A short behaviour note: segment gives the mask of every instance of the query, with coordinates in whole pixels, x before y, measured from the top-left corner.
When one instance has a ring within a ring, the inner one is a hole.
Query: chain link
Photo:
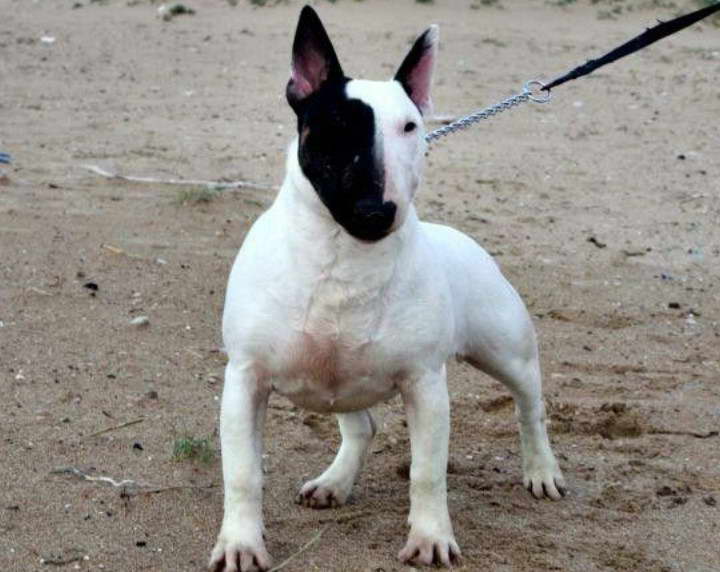
[[[550,101],[551,95],[548,90],[545,95],[541,95],[540,92],[544,87],[543,83],[537,80],[532,80],[525,84],[522,92],[514,95],[496,104],[480,110],[426,134],[425,138],[426,142],[430,143],[442,137],[460,130],[463,130],[476,123],[482,120],[488,119],[498,114],[528,101],[539,103],[546,103]]]

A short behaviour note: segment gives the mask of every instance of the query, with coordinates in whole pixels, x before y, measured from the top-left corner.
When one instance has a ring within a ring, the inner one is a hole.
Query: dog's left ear
[[[402,85],[407,94],[419,109],[422,115],[428,115],[432,113],[432,105],[430,93],[439,37],[439,29],[437,25],[432,25],[417,39],[398,70],[394,78]]]
[[[305,99],[317,91],[326,82],[332,80],[342,80],[344,75],[335,51],[322,23],[317,14],[311,7],[306,5],[301,12],[294,39],[291,69],[291,77],[287,86],[286,93],[288,101],[294,109]]]

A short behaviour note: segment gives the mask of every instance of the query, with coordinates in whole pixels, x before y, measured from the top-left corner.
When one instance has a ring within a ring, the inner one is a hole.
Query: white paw
[[[208,566],[209,570],[213,572],[251,572],[266,571],[270,569],[272,562],[266,549],[261,535],[251,540],[247,539],[241,539],[231,540],[221,531],[216,544],[212,552]]]
[[[336,483],[324,482],[319,478],[314,480],[309,481],[302,486],[296,498],[296,503],[307,507],[316,509],[333,508],[341,506],[345,504],[349,495],[351,487],[345,487]]]
[[[539,455],[532,459],[529,459],[524,468],[524,476],[523,483],[526,489],[537,499],[548,498],[555,500],[559,500],[567,494],[567,490],[564,478],[555,458],[551,454],[543,458]]]
[[[414,526],[410,532],[406,545],[399,553],[398,557],[401,562],[413,565],[439,565],[450,567],[460,565],[460,559],[461,553],[451,530],[447,532],[438,532],[432,533],[419,530]]]

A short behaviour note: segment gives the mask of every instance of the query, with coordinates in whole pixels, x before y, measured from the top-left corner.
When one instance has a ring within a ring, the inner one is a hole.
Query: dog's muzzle
[[[391,201],[384,202],[376,200],[372,200],[364,199],[357,202],[353,208],[352,215],[346,227],[350,234],[361,240],[370,241],[376,241],[381,239],[388,235],[394,223],[397,207],[395,203]]]

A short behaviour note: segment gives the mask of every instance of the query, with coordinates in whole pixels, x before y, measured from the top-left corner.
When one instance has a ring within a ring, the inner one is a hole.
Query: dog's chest
[[[296,312],[287,345],[273,381],[275,389],[303,407],[319,410],[338,411],[365,408],[396,393],[395,385],[403,373],[392,367],[392,349],[386,344],[387,314],[387,282],[383,281],[376,270],[369,275],[358,271],[344,272],[345,266],[333,266],[323,270],[319,278],[307,292],[302,305]]]

